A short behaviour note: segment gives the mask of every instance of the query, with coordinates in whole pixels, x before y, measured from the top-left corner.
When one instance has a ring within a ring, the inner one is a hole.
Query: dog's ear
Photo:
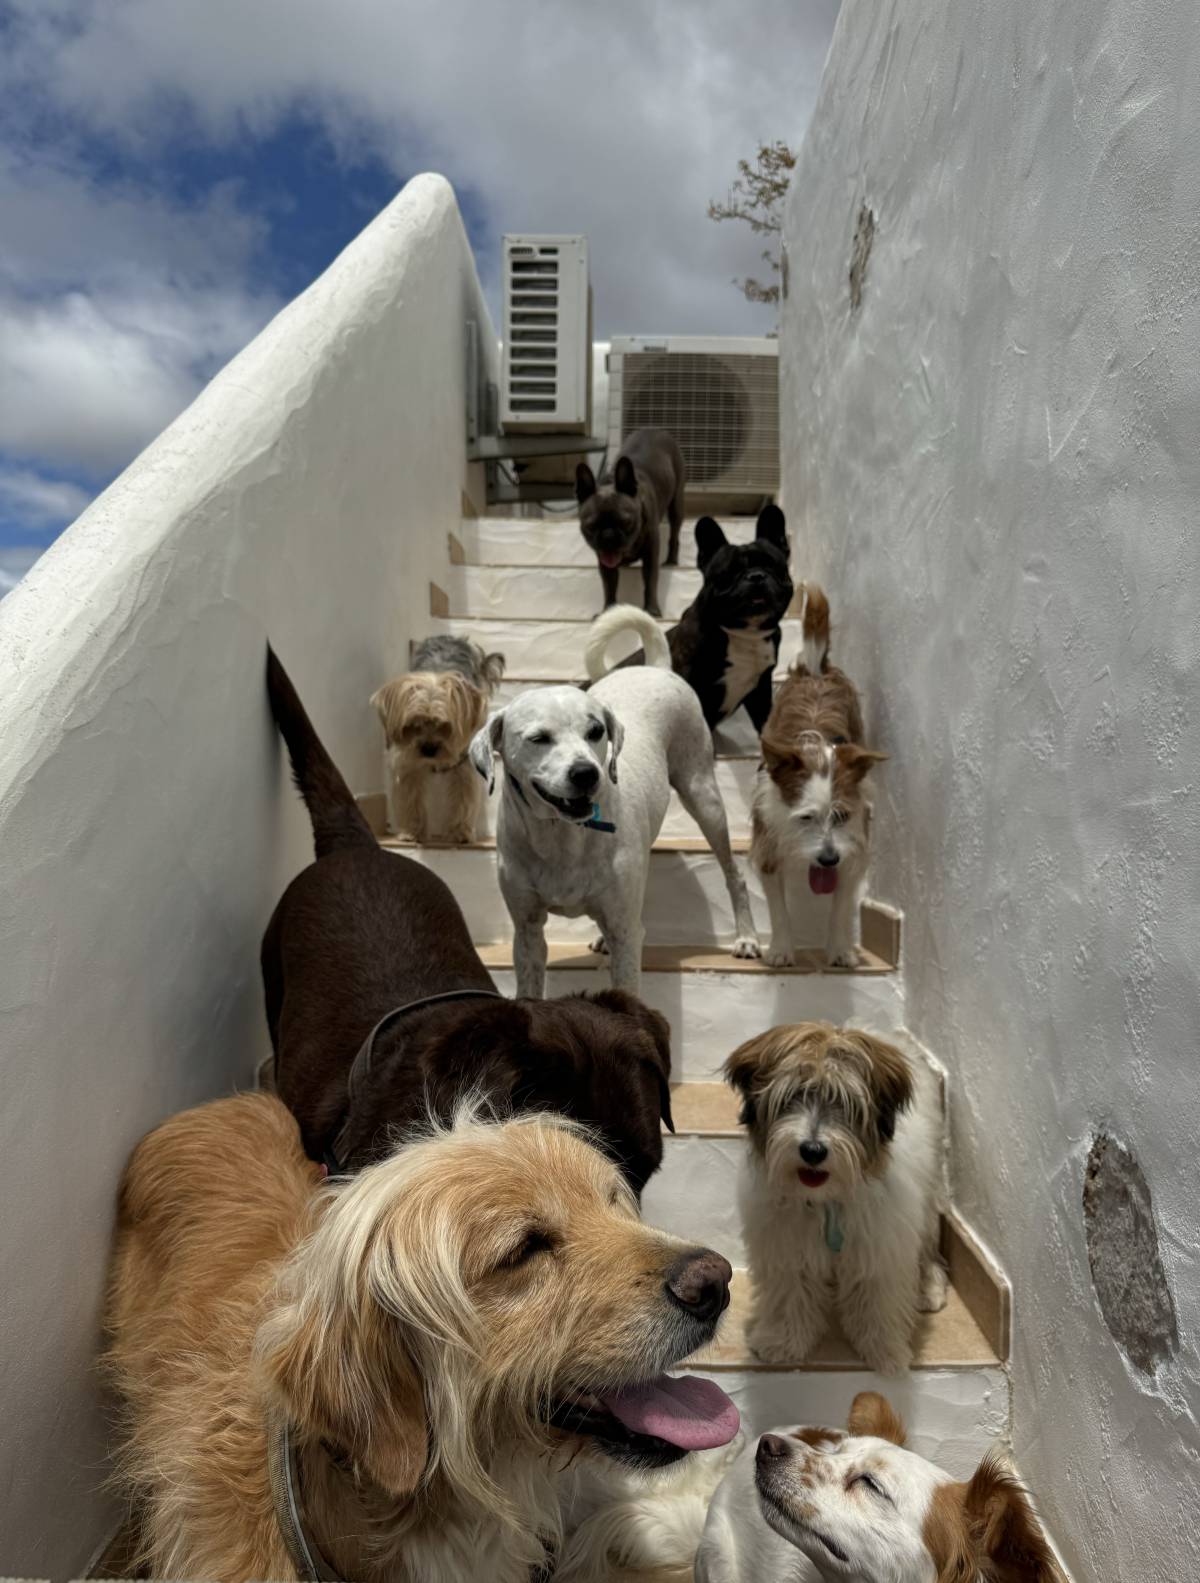
[[[711,516],[704,516],[698,520],[695,526],[695,534],[697,549],[697,568],[703,571],[708,563],[719,550],[727,545],[728,541],[722,528]]]
[[[993,1453],[986,1456],[962,1492],[962,1525],[969,1537],[971,1555],[963,1578],[981,1576],[1023,1583],[1061,1583],[1061,1572],[1055,1562],[1026,1491],[1002,1459]],[[938,1579],[957,1576],[943,1569]]]
[[[614,472],[614,486],[617,492],[629,496],[636,497],[638,493],[638,485],[635,469],[628,457],[622,456],[618,458]]]
[[[499,750],[503,735],[503,725],[505,710],[501,709],[495,713],[473,737],[469,749],[469,756],[472,764],[487,783],[487,792],[490,797],[495,786],[494,755]]]
[[[774,1029],[741,1044],[727,1059],[722,1068],[725,1080],[738,1091],[743,1099],[738,1122],[747,1127],[754,1125],[757,1117],[757,1093],[762,1079],[773,1065],[777,1054],[777,1042],[773,1037]]]
[[[760,740],[764,763],[769,771],[786,766],[794,766],[804,768],[811,773],[811,769],[800,744],[783,736],[776,736],[770,732],[768,723],[768,729],[764,730]]]
[[[868,1035],[861,1035],[862,1043],[869,1057],[868,1080],[875,1107],[878,1133],[883,1142],[890,1142],[894,1136],[896,1116],[911,1105],[914,1095],[912,1072],[909,1062],[900,1050],[885,1042]]]
[[[390,743],[401,726],[407,696],[412,686],[412,678],[406,675],[394,679],[384,684],[371,696],[369,703],[377,712],[386,740]]]
[[[502,679],[505,671],[506,663],[505,656],[497,652],[483,656],[480,667],[480,674],[489,693],[493,692]]]
[[[418,1372],[403,1339],[403,1324],[363,1289],[349,1302],[339,1281],[321,1279],[319,1272],[292,1301],[279,1308],[261,1327],[256,1344],[257,1355],[273,1393],[281,1399],[291,1420],[311,1438],[323,1438],[344,1449],[381,1489],[400,1499],[411,1497],[425,1471],[429,1453],[424,1397]]]
[[[789,543],[786,532],[786,523],[783,511],[773,502],[763,508],[758,517],[756,525],[756,539],[763,540],[777,547],[786,557],[789,553]]]
[[[609,741],[609,752],[607,768],[610,781],[616,785],[618,780],[617,761],[623,746],[624,736],[624,729],[620,721],[607,706],[601,706]]]
[[[575,478],[575,492],[577,501],[581,504],[596,493],[597,487],[595,477],[589,465],[584,462],[577,463]]]
[[[590,994],[588,998],[595,1004],[631,1017],[649,1035],[655,1051],[654,1067],[658,1086],[661,1118],[671,1133],[675,1131],[671,1110],[670,1078],[672,1069],[670,1024],[662,1014],[647,1005],[638,997],[626,991],[610,989]]]
[[[902,1448],[906,1443],[906,1431],[902,1421],[885,1398],[877,1392],[865,1391],[857,1394],[852,1402],[848,1422],[848,1431],[851,1436],[865,1436],[887,1440]]]
[[[843,744],[836,746],[835,753],[838,766],[843,769],[855,784],[859,784],[874,764],[886,761],[888,757],[886,753],[861,747],[856,744]]]

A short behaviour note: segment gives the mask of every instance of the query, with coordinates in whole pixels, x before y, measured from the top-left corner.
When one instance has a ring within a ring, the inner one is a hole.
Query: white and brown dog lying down
[[[488,702],[504,673],[504,656],[485,653],[479,645],[465,638],[440,635],[424,640],[415,651],[410,671],[384,684],[371,697],[384,733],[385,779],[388,824],[392,832],[421,842],[466,844],[476,838],[483,805],[482,789],[466,758],[471,739],[487,718]]]
[[[613,987],[639,993],[643,936],[642,914],[651,850],[661,828],[672,787],[701,830],[721,867],[733,915],[735,957],[758,957],[759,948],[745,883],[733,856],[724,806],[716,784],[712,740],[695,691],[671,670],[670,651],[657,621],[631,608],[623,622],[642,636],[646,666],[614,670],[586,691],[574,686],[548,686],[526,691],[492,717],[471,743],[471,758],[492,791],[496,751],[505,770],[497,827],[499,883],[514,926],[514,961],[519,998],[544,995],[547,914],[591,918],[602,934],[592,948],[609,952]],[[590,675],[603,670],[603,633],[587,651]]]
[[[143,1522],[144,1563],[157,1578],[283,1579],[311,1576],[399,1583],[525,1583],[561,1546],[560,1471],[580,1454],[653,1468],[734,1439],[739,1421],[732,1402],[707,1381],[663,1375],[712,1338],[729,1295],[727,1261],[643,1225],[620,1172],[567,1121],[539,1114],[488,1125],[466,1112],[350,1178],[319,1188],[320,1168],[305,1158],[295,1120],[273,1096],[254,1095],[216,1101],[171,1118],[137,1145],[123,1179],[109,1302],[109,1369],[127,1408],[119,1475]]]
[[[695,1564],[696,1583],[1063,1583],[1026,1491],[998,1456],[988,1455],[964,1483],[905,1447],[905,1428],[883,1396],[865,1391],[853,1400],[847,1431],[812,1427],[779,1429],[747,1443],[712,1498]]]

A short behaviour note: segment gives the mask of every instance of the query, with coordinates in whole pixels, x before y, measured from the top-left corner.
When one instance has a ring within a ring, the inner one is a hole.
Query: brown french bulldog
[[[678,564],[679,532],[683,518],[686,471],[680,447],[668,430],[641,428],[628,437],[614,466],[612,482],[599,486],[588,464],[580,463],[576,470],[576,497],[580,505],[580,527],[586,542],[597,554],[606,610],[618,601],[619,567],[642,561],[645,612],[661,617],[657,586],[660,557],[659,526],[665,512],[670,528],[666,566]]]

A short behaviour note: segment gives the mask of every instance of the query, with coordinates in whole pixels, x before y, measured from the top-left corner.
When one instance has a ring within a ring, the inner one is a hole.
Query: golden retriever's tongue
[[[826,867],[814,864],[809,867],[809,881],[811,890],[817,895],[825,895],[833,893],[837,887],[838,871],[837,867]]]
[[[598,551],[598,558],[601,565],[608,569],[613,569],[618,568],[621,564],[621,556],[619,552],[610,552]]]
[[[653,1382],[599,1398],[607,1410],[627,1428],[636,1433],[654,1436],[687,1451],[709,1449],[727,1444],[737,1433],[740,1423],[738,1408],[720,1388],[708,1380],[693,1376],[674,1378],[663,1375]]]

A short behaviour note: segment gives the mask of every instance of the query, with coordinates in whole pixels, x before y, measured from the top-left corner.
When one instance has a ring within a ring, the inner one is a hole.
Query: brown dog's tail
[[[830,612],[828,598],[818,584],[806,582],[801,585],[802,646],[791,667],[792,675],[818,675],[827,669],[830,639]]]
[[[267,687],[271,712],[289,753],[294,783],[304,801],[312,823],[316,858],[321,858],[331,852],[350,846],[378,844],[344,779],[318,737],[290,679],[270,645],[267,654]]]

